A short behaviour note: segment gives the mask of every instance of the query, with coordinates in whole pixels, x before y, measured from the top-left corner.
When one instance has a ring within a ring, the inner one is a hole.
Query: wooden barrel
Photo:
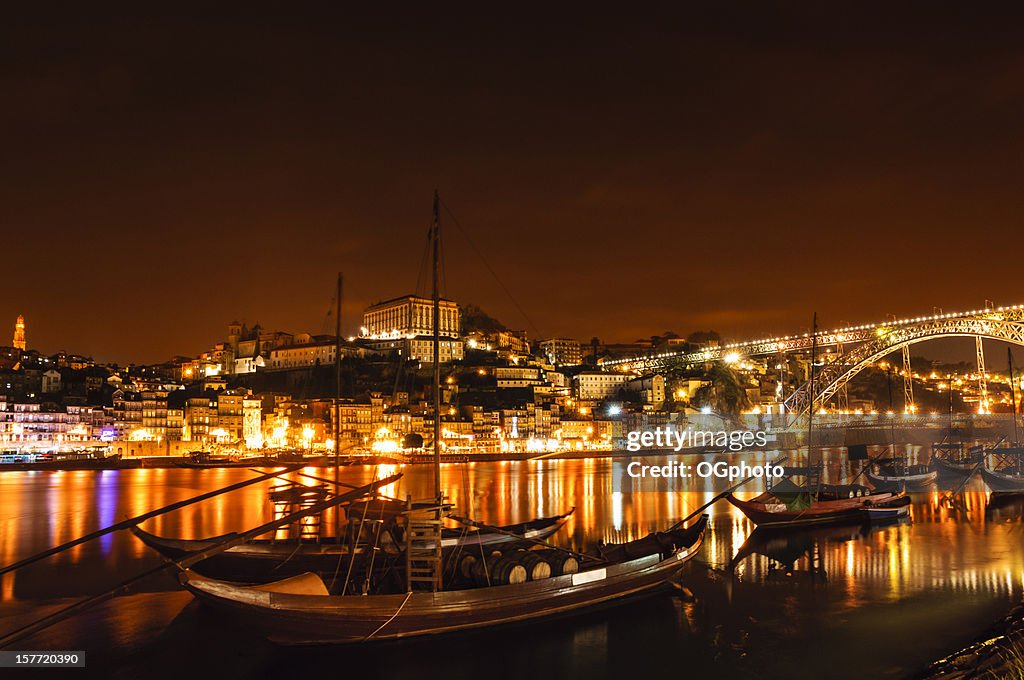
[[[472,567],[472,576],[475,583],[481,586],[519,584],[526,582],[527,578],[527,572],[526,568],[510,559],[504,557],[491,562],[485,566],[483,562],[476,562]]]
[[[577,558],[570,554],[560,550],[550,549],[545,549],[531,552],[540,556],[551,566],[551,576],[559,576],[567,574],[573,574],[579,572],[579,564]]]
[[[471,554],[463,554],[459,561],[459,570],[463,577],[468,578],[472,578],[472,570],[474,566],[478,561],[477,557]]]
[[[525,568],[529,580],[534,581],[550,577],[552,572],[552,568],[549,562],[535,552],[527,551],[523,550],[512,553],[508,557]]]

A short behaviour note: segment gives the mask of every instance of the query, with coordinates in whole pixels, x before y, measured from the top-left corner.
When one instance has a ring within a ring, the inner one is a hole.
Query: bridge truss
[[[951,318],[930,318],[924,321],[887,328],[879,327],[875,333],[875,337],[862,343],[843,355],[836,355],[817,370],[813,398],[808,383],[802,386],[788,397],[784,403],[787,412],[796,415],[802,415],[813,409],[817,410],[825,404],[860,371],[891,353],[918,342],[945,337],[973,337],[979,339],[993,339],[1024,346],[1024,311],[1018,307],[1010,310],[992,310],[977,316],[955,316]]]
[[[812,408],[819,409],[846,387],[847,383],[863,369],[891,353],[922,341],[946,337],[975,337],[980,348],[981,339],[993,339],[1024,346],[1024,305],[1011,306],[910,318],[875,324],[866,324],[817,333],[816,341],[819,349],[835,348],[833,352],[823,353],[818,360],[822,362],[816,369],[814,396],[810,395],[810,388],[807,382],[784,400],[785,411],[794,415],[806,414]],[[809,352],[815,339],[809,332],[802,335],[734,343],[708,348],[693,352],[663,352],[601,362],[605,369],[631,371],[652,371],[703,364],[708,362]],[[910,376],[909,351],[904,356],[905,377]],[[904,391],[912,403],[912,385],[908,381]],[[979,365],[984,380],[984,363]],[[984,360],[979,348],[979,362]]]

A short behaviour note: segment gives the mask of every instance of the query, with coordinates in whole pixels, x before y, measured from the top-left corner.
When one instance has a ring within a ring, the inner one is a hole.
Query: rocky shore
[[[975,642],[960,650],[934,663],[918,676],[919,680],[1019,680],[1024,679],[1024,603],[1018,605],[1005,617],[999,621]]]

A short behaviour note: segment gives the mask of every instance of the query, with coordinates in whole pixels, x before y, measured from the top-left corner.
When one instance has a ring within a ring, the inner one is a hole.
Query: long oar
[[[0,648],[47,628],[73,615],[110,598],[139,582],[153,575],[174,567],[183,570],[201,561],[224,552],[253,538],[300,519],[305,516],[319,512],[340,503],[357,498],[397,480],[402,474],[398,473],[389,477],[321,502],[307,508],[269,522],[248,531],[229,537],[201,551],[191,553],[185,557],[162,564],[127,580],[112,589],[64,608],[0,638]]]
[[[449,514],[447,517],[457,522],[470,526],[509,536],[527,542],[564,552],[571,555],[582,559],[604,561],[599,558],[581,553],[576,552],[570,549],[554,545],[540,539],[529,538],[519,534],[474,520],[467,518]]]
[[[667,531],[672,531],[682,526],[719,500],[729,495],[741,486],[757,478],[757,476],[750,476],[717,495],[686,517],[680,520],[671,526]],[[772,462],[773,466],[782,464],[789,460],[787,456]]]
[[[0,569],[0,576],[61,552],[108,534],[140,524],[148,519],[171,512],[225,493],[301,469],[301,465],[293,465],[277,472],[270,472],[214,491],[210,491],[188,499],[162,507],[122,521],[68,542],[18,561]]]
[[[319,477],[308,473],[300,472],[296,472],[297,475],[339,487],[351,489],[358,488],[354,485]],[[384,499],[399,502],[404,504],[406,502],[381,494],[377,495]]]

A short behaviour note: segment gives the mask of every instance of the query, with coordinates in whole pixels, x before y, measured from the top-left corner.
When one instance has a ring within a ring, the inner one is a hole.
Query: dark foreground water
[[[156,576],[131,592],[16,645],[20,649],[86,649],[88,669],[63,671],[67,676],[124,678],[173,677],[288,678],[302,675],[489,680],[493,678],[635,678],[665,674],[692,677],[819,678],[905,677],[973,638],[1021,598],[1024,569],[1021,501],[994,507],[974,481],[965,495],[966,512],[945,508],[939,492],[915,494],[911,522],[888,526],[826,528],[761,539],[742,515],[723,501],[714,507],[706,545],[683,579],[697,597],[691,602],[666,592],[561,620],[425,640],[354,647],[294,649],[276,647],[199,607],[171,576]],[[444,486],[459,509],[491,523],[504,524],[578,508],[569,525],[555,540],[577,546],[630,539],[664,527],[712,497],[713,489],[672,493],[653,483],[636,492],[623,482],[623,463],[605,459],[444,466]],[[252,476],[245,470],[156,469],[96,472],[5,472],[0,475],[0,565],[9,563],[118,520]],[[160,563],[132,534],[122,531],[0,578],[0,631],[6,632]],[[272,518],[263,483],[151,521],[143,528],[165,536],[201,537],[249,528]],[[432,485],[429,467],[411,467],[389,494],[427,496]],[[387,469],[345,469],[345,481],[364,482]],[[0,671],[6,677],[25,677],[42,671]]]

